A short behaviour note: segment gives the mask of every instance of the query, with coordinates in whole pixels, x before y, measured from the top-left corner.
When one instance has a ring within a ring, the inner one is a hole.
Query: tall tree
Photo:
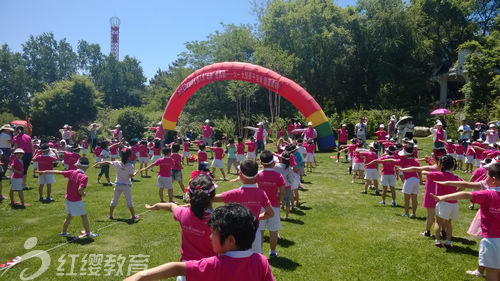
[[[95,67],[103,62],[104,56],[101,51],[100,44],[90,44],[84,40],[80,40],[77,47],[78,59],[78,67],[84,75],[90,73],[91,68]]]

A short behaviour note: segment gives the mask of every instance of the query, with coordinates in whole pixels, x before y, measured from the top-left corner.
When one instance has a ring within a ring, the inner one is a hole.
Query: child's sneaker
[[[376,195],[380,195],[380,191],[378,190],[376,190],[375,193]]]
[[[90,232],[86,234],[85,237],[88,238],[94,238],[98,236],[98,234],[96,233]]]
[[[44,200],[43,196],[42,198],[41,196],[39,199],[40,202],[43,202]]]
[[[480,277],[485,277],[483,273],[480,273],[477,269],[475,270],[468,270],[467,269],[466,274],[473,276]]]
[[[430,237],[430,231],[428,230],[425,231],[420,234],[425,237]]]
[[[451,248],[452,247],[451,242],[450,240],[445,240],[444,246],[447,248]]]
[[[277,258],[278,257],[278,253],[275,251],[270,251],[269,257],[270,259]]]
[[[367,191],[362,191],[359,193],[363,194],[367,194]]]
[[[61,232],[60,235],[62,237],[70,237],[71,235],[71,233],[65,232]]]
[[[99,179],[97,179],[96,182],[98,184],[100,184],[101,183]]]
[[[392,201],[391,205],[392,207],[396,207],[396,202],[394,201]]]
[[[436,240],[435,242],[435,246],[439,248],[442,248],[443,246],[440,240]]]
[[[383,200],[380,202],[378,203],[381,205],[385,205],[385,201]]]
[[[409,216],[408,213],[405,213],[401,216],[404,217],[408,217]]]
[[[50,197],[48,197],[47,196],[46,201],[50,202],[54,201],[54,199]]]
[[[411,214],[410,217],[410,218],[414,219],[412,218],[416,218],[416,215],[415,214]]]

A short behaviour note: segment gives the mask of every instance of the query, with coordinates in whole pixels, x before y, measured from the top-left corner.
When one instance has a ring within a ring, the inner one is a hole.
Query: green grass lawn
[[[303,206],[296,212],[290,214],[291,220],[283,223],[278,247],[279,257],[270,261],[271,268],[277,280],[474,280],[479,278],[466,276],[465,271],[476,267],[480,239],[469,236],[466,232],[476,212],[468,209],[468,202],[460,202],[460,219],[454,222],[454,247],[449,250],[435,248],[432,240],[419,235],[424,230],[426,211],[421,206],[423,185],[420,190],[417,220],[403,217],[401,182],[397,183],[397,207],[379,206],[380,197],[373,194],[363,195],[359,193],[363,187],[360,183],[351,184],[351,177],[347,174],[348,165],[329,159],[330,153],[318,154],[319,166],[305,177],[307,190],[300,193]],[[124,275],[132,264],[130,255],[149,255],[149,268],[170,261],[178,261],[180,256],[180,227],[169,212],[147,211],[143,204],[159,202],[156,185],[156,175],[150,178],[135,177],[141,181],[133,183],[133,199],[136,211],[142,218],[132,225],[125,220],[108,220],[109,203],[112,198],[113,189],[96,183],[98,169],[90,168],[87,173],[89,182],[84,200],[92,230],[100,235],[92,241],[87,239],[69,243],[59,235],[65,215],[64,200],[66,180],[58,175],[53,190],[54,202],[47,204],[38,202],[38,187],[36,179],[31,177],[31,169],[28,184],[31,190],[25,191],[26,202],[32,205],[24,209],[12,209],[6,199],[0,205],[0,263],[35,250],[48,250],[51,260],[48,270],[35,280],[121,280],[125,276],[115,276],[115,271],[105,278],[105,261],[92,264],[99,270],[100,276],[88,276],[90,263],[85,264],[82,260],[89,260],[89,255],[102,254],[106,261],[106,255],[121,255],[125,260],[123,267]],[[24,274],[26,278],[40,268],[41,260],[35,257],[17,265],[1,276],[0,280],[19,280],[22,271],[29,268]],[[122,196],[115,212],[115,218],[128,219],[130,215]],[[430,152],[431,140],[419,139],[421,157]],[[74,218],[68,231],[77,233],[82,229],[81,218]],[[219,182],[218,193],[239,186],[239,183]],[[37,245],[25,250],[25,241],[31,237],[37,237]],[[175,200],[181,203],[179,186],[174,185]],[[190,166],[184,169],[185,183],[194,166]],[[3,194],[8,195],[8,181],[3,181]],[[467,179],[471,176],[457,171],[460,177]],[[264,253],[268,254],[269,244],[264,243]],[[75,262],[71,271],[72,257]],[[67,276],[73,271],[76,276]]]

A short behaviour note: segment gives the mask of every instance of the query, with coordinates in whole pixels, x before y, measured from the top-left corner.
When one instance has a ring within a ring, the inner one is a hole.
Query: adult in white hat
[[[486,142],[491,145],[495,144],[499,138],[499,136],[498,131],[494,122],[491,122],[487,131],[486,132]]]
[[[3,177],[6,173],[9,161],[9,156],[11,155],[12,133],[15,130],[8,124],[4,124],[0,129],[0,149],[2,152],[0,159],[3,164],[3,170],[0,174],[0,177]]]
[[[246,126],[244,128],[254,131],[254,138],[256,139],[257,143],[257,148],[256,153],[259,153],[265,149],[266,140],[268,135],[267,129],[266,131],[263,126],[263,122],[259,122],[257,125],[257,129],[256,127]]]
[[[396,136],[396,117],[395,115],[391,115],[390,120],[387,126],[387,131],[390,138],[395,138]]]
[[[213,134],[213,128],[214,127],[210,126],[210,120],[208,119],[206,119],[204,123],[204,125],[202,125],[202,134],[203,140],[207,146],[212,146],[213,142],[213,138],[212,140]],[[213,158],[213,153],[211,149],[211,158]]]
[[[97,123],[93,122],[95,123],[91,123],[87,128],[90,134],[89,136],[90,142],[91,151],[89,152],[93,153],[98,141],[98,131],[101,127],[101,124]]]
[[[405,132],[404,137],[408,138],[410,140],[414,139],[413,138],[413,133],[414,125],[411,119],[405,124]]]
[[[156,139],[157,138],[161,140],[163,145],[164,140],[165,136],[165,132],[161,121],[160,121],[155,125],[157,126],[152,126],[144,127],[144,129],[146,129],[151,130],[155,132],[154,138]]]
[[[304,140],[306,141],[310,139],[314,139],[314,143],[316,143],[317,134],[317,130],[313,127],[313,122],[309,121],[307,124],[307,128],[293,130],[293,132],[301,132],[303,135]]]
[[[385,152],[384,147],[382,144],[386,141],[388,133],[387,132],[385,129],[385,125],[384,124],[380,124],[379,126],[379,130],[374,133],[377,135],[377,143],[379,144],[377,150],[377,155],[381,155]]]
[[[435,126],[431,128],[430,127],[430,132],[433,134],[434,150],[435,153],[437,150],[441,150],[444,146],[444,143],[447,138],[447,134],[445,130],[443,128],[443,123],[439,120],[437,120]]]
[[[120,123],[119,125],[118,123],[113,130],[108,130],[113,133],[113,138],[117,139],[120,142],[122,140],[123,134],[121,127]]]
[[[361,140],[363,145],[365,149],[367,148],[366,137],[367,126],[367,122],[365,117],[361,117],[360,120],[360,122],[355,125],[354,130],[354,134],[355,134],[357,138]]]

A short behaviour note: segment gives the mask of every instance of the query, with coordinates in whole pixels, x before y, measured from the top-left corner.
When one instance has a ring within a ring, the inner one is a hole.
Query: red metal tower
[[[119,33],[120,19],[117,17],[112,17],[110,18],[111,30],[111,46],[110,50],[111,54],[113,54],[118,61],[119,59]]]

